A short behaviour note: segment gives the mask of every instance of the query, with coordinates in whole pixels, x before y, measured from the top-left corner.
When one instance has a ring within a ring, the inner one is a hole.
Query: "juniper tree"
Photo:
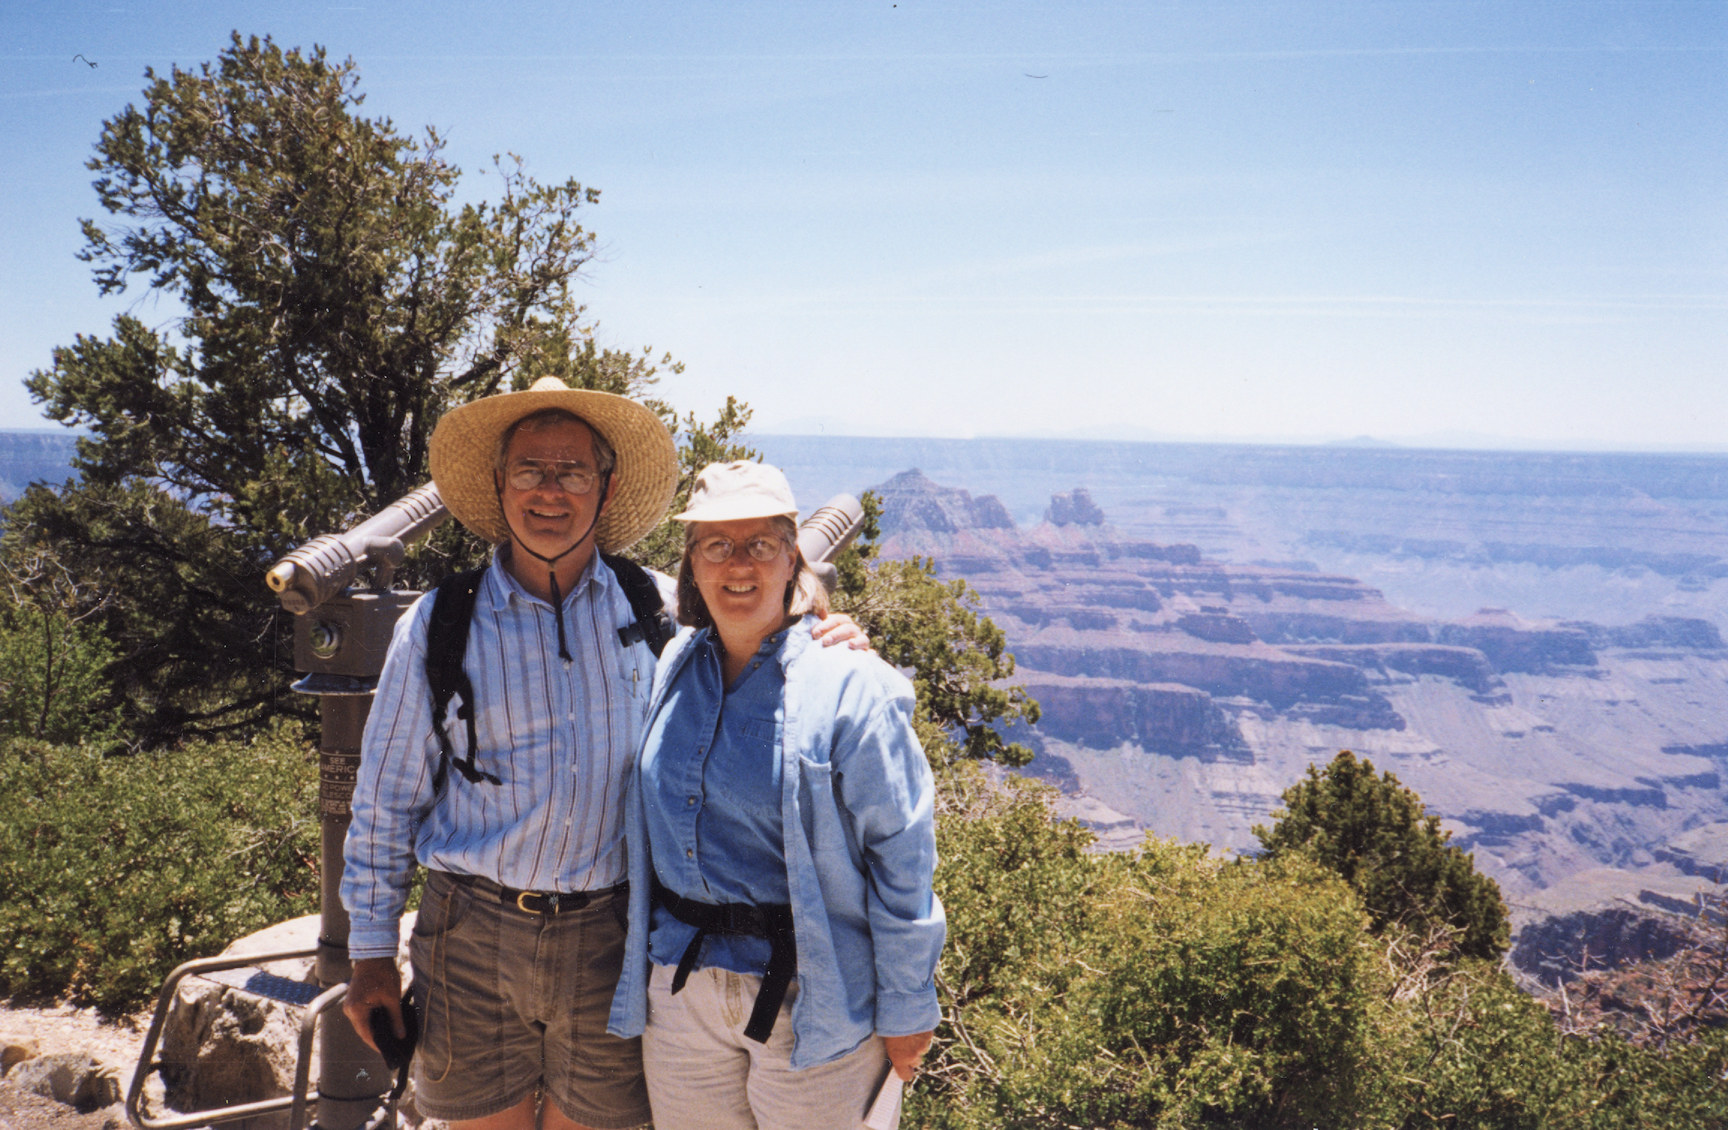
[[[1390,772],[1377,776],[1372,763],[1343,750],[1324,769],[1311,765],[1303,778],[1282,794],[1283,807],[1271,827],[1257,826],[1252,830],[1270,859],[1300,852],[1338,874],[1357,891],[1377,933],[1395,924],[1425,936],[1440,928],[1452,932],[1449,949],[1459,955],[1495,959],[1507,950],[1510,923],[1496,883],[1475,870],[1471,857],[1455,845],[1415,792],[1403,786]]]
[[[86,430],[73,465],[78,478],[61,490],[33,489],[5,516],[10,553],[49,551],[112,598],[101,625],[119,658],[110,668],[134,731],[149,743],[251,724],[284,704],[285,629],[259,580],[271,561],[305,539],[349,525],[423,482],[429,431],[446,408],[556,372],[584,386],[641,396],[670,359],[598,349],[570,287],[594,246],[578,216],[599,194],[573,180],[541,185],[512,158],[495,162],[491,201],[456,204],[460,170],[444,158],[436,130],[409,137],[387,119],[365,116],[356,65],[236,35],[214,63],[147,76],[141,100],[105,122],[88,165],[105,219],[85,221],[82,255],[103,295],[145,287],[166,319],[152,326],[130,311],[116,318],[107,336],[79,334],[26,383],[51,418]],[[415,580],[446,571],[450,554],[478,557],[451,527]]]

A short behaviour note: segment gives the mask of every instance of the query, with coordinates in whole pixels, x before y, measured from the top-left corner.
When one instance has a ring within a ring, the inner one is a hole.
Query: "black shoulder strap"
[[[675,629],[664,609],[664,601],[658,586],[642,566],[626,557],[602,554],[602,559],[612,570],[623,588],[636,622],[618,629],[619,640],[626,647],[639,640],[645,641],[655,656],[659,656],[675,633]]]
[[[440,750],[440,762],[433,779],[434,792],[442,792],[451,763],[473,784],[483,780],[499,785],[500,778],[476,767],[477,738],[472,685],[462,668],[473,610],[485,568],[451,575],[438,584],[434,597],[426,648],[425,669],[432,700],[432,724]],[[467,758],[457,760],[445,724],[447,706],[455,693],[462,696],[456,715],[466,723]]]

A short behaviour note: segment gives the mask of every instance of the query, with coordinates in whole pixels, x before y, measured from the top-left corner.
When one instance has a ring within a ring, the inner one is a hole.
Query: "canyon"
[[[930,558],[944,578],[964,577],[1007,637],[1020,681],[1043,708],[1039,723],[1014,734],[1037,754],[1026,771],[1059,787],[1062,810],[1088,823],[1106,847],[1130,847],[1148,833],[1207,843],[1220,853],[1254,851],[1253,827],[1273,819],[1281,794],[1309,768],[1348,748],[1414,789],[1481,870],[1497,879],[1528,944],[1513,959],[1539,980],[1590,952],[1598,963],[1659,954],[1665,919],[1698,919],[1728,868],[1728,560],[1728,458],[1250,448],[761,437],[766,458],[785,467],[809,505],[835,490],[872,488],[883,500],[883,553]],[[894,459],[927,458],[943,475],[887,469]]]

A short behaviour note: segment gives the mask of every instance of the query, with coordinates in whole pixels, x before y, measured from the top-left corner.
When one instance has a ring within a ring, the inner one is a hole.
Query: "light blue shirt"
[[[724,687],[721,653],[709,631],[702,630],[691,644],[691,657],[649,725],[641,768],[649,842],[654,845],[653,864],[658,880],[676,895],[706,903],[786,904],[788,899],[782,832],[780,743],[784,674],[776,656],[787,634],[780,631],[766,639],[732,687]],[[758,975],[765,973],[772,946],[762,937],[709,934],[696,964]],[[676,966],[697,930],[655,906],[649,944],[652,961]]]
[[[872,654],[841,647],[823,648],[805,630],[793,629],[777,653],[785,678],[780,748],[783,851],[796,940],[798,993],[792,1005],[793,1069],[829,1062],[853,1050],[872,1034],[897,1037],[932,1030],[940,1018],[934,976],[945,933],[945,916],[931,886],[936,861],[931,773],[912,727],[914,692],[905,677]],[[640,1036],[646,1026],[651,853],[660,851],[647,834],[645,790],[637,773],[627,803],[630,880],[630,920],[623,967],[607,1030],[622,1037]],[[667,647],[657,677],[649,715],[654,725],[691,658],[694,634],[686,629]]]
[[[610,569],[597,556],[562,602],[571,663],[559,660],[552,605],[532,595],[507,573],[501,549],[479,587],[463,663],[474,690],[479,767],[502,778],[499,785],[469,782],[451,768],[441,797],[431,787],[439,760],[424,664],[432,593],[420,599],[397,624],[364,734],[340,894],[351,919],[349,953],[355,959],[396,955],[400,921],[415,865],[485,878],[516,889],[565,892],[610,888],[625,879],[622,802],[633,753],[638,745],[656,658],[645,644],[621,645],[616,630],[634,621],[627,598]],[[467,754],[466,726],[455,714],[459,695],[447,711],[446,727],[458,759]]]

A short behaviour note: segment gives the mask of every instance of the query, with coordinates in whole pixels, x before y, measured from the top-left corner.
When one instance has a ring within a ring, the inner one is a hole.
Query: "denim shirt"
[[[705,903],[784,904],[788,902],[781,806],[782,765],[779,756],[785,676],[776,656],[788,633],[770,635],[732,686],[725,687],[720,651],[711,633],[698,632],[681,674],[645,736],[641,767],[648,841],[662,848],[653,855],[655,878],[674,894]],[[706,937],[695,965],[758,975],[765,973],[772,949],[767,939],[755,936],[712,934]],[[697,930],[656,905],[652,910],[649,955],[656,964],[677,965]]]
[[[945,918],[931,885],[936,860],[932,776],[912,727],[913,693],[909,681],[874,655],[844,647],[824,648],[804,631],[794,630],[778,653],[785,679],[781,749],[781,803],[786,874],[796,936],[798,993],[792,1004],[793,1069],[837,1060],[872,1035],[905,1035],[932,1030],[940,1017],[933,977],[945,935]],[[631,916],[622,973],[607,1030],[620,1037],[640,1036],[646,1025],[651,852],[639,764],[630,781],[625,813]],[[695,633],[685,629],[663,654],[650,705],[650,731],[689,662]]]

